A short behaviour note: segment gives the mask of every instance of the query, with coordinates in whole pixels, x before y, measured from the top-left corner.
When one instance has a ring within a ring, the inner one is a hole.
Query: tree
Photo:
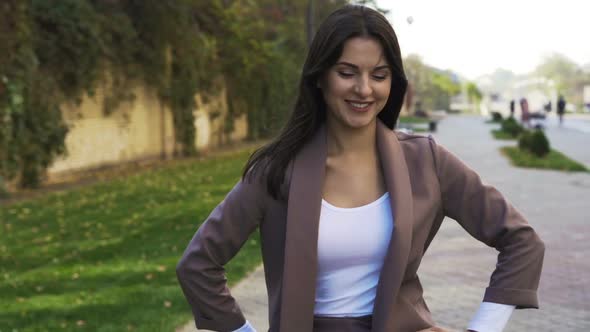
[[[175,1],[143,0],[57,0],[31,1],[5,0],[0,7],[0,152],[0,176],[7,178],[19,177],[23,186],[36,186],[45,170],[58,155],[65,153],[65,137],[67,130],[59,108],[64,104],[80,102],[85,95],[93,96],[98,88],[105,88],[104,114],[121,110],[116,106],[132,97],[133,85],[143,84],[157,92],[160,102],[168,106],[172,113],[177,155],[188,156],[196,153],[194,144],[195,132],[193,115],[196,92],[210,93],[225,85],[230,113],[225,117],[222,141],[226,140],[233,127],[233,118],[241,114],[247,114],[249,139],[267,138],[279,129],[290,111],[296,92],[300,70],[306,50],[305,17],[310,0],[277,1],[273,0],[242,1],[234,0],[179,0]],[[311,14],[318,23],[335,9],[349,2],[345,0],[315,1]]]
[[[434,109],[444,109],[446,110],[450,108],[451,97],[457,95],[461,90],[459,83],[457,82],[456,75],[449,71],[444,71],[432,70],[431,74],[432,90],[433,97]]]
[[[414,90],[414,97],[415,103],[420,103],[422,108],[431,110],[440,109],[448,109],[450,105],[450,98],[460,92],[460,86],[454,73],[450,71],[445,71],[431,67],[423,63],[422,59],[417,55],[411,54],[404,59],[404,69],[407,77]]]
[[[481,92],[476,84],[472,82],[468,82],[466,86],[466,90],[469,102],[471,104],[475,107],[479,104],[483,96]]]
[[[568,88],[571,88],[571,84],[577,73],[578,69],[577,64],[561,54],[556,53],[544,58],[543,62],[535,68],[535,74],[552,79],[556,84],[557,90],[562,91],[568,90]]]
[[[581,106],[583,102],[583,87],[588,84],[590,84],[590,73],[586,72],[583,68],[562,54],[556,53],[546,57],[540,65],[536,68],[534,72],[536,75],[545,77],[551,79],[555,82],[558,93],[564,95],[568,101]]]
[[[369,6],[375,9],[385,15],[389,14],[389,10],[383,8],[378,6],[376,0],[354,0],[350,3],[366,6]]]

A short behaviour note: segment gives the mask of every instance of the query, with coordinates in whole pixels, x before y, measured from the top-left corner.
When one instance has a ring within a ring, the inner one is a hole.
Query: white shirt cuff
[[[233,331],[234,332],[257,332],[255,328],[251,325],[249,321],[246,321],[246,322],[243,326],[238,329]]]
[[[487,302],[482,302],[478,310],[468,326],[468,330],[471,330],[479,332],[501,332],[507,323],[515,309],[515,305],[510,305]]]

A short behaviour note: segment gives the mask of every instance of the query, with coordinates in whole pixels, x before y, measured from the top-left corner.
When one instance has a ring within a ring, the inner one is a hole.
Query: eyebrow
[[[335,64],[338,65],[342,65],[356,69],[360,69],[359,68],[357,65],[347,62],[342,61]],[[374,68],[374,70],[389,69],[392,67],[388,65],[382,65]]]

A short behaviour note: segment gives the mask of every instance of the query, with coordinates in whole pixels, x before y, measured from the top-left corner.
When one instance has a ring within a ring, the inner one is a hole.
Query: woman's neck
[[[376,121],[362,128],[352,128],[343,126],[336,122],[328,120],[326,124],[327,128],[327,139],[328,157],[365,156],[376,155]]]

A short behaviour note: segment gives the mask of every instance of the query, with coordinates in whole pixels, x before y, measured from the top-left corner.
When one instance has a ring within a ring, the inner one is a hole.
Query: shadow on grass
[[[132,176],[65,193],[57,193],[38,199],[2,207],[0,229],[4,236],[0,240],[0,330],[37,331],[168,331],[190,319],[190,310],[177,283],[174,271],[181,254],[199,226],[239,179],[240,172],[248,154],[244,153],[233,157],[201,162]],[[258,265],[261,261],[259,236],[256,232],[226,268],[229,283],[233,284]]]
[[[20,331],[35,331],[42,326],[44,330],[70,331],[81,327],[93,331],[116,331],[123,326],[132,326],[141,331],[163,331],[186,322],[190,317],[190,311],[176,279],[175,268],[181,253],[177,255],[168,255],[138,260],[115,261],[99,266],[91,266],[71,265],[66,267],[77,275],[76,279],[72,279],[72,274],[66,273],[51,277],[52,271],[41,273],[35,278],[21,280],[16,287],[4,284],[0,289],[1,296],[0,305],[4,308],[0,316],[2,326],[7,326]],[[226,266],[226,274],[231,286],[261,263],[259,234],[255,233],[246,243],[235,259]],[[78,326],[76,322],[84,321],[83,326]]]
[[[137,285],[131,288],[114,287],[103,292],[106,298],[110,299],[110,303],[71,303],[59,306],[54,303],[48,305],[32,306],[25,310],[4,310],[0,314],[0,318],[3,328],[9,328],[9,331],[72,331],[76,330],[99,331],[119,331],[126,330],[149,331],[162,331],[169,330],[171,326],[176,326],[186,322],[190,315],[187,309],[187,304],[182,296],[178,287],[172,286],[155,288],[147,285]]]

